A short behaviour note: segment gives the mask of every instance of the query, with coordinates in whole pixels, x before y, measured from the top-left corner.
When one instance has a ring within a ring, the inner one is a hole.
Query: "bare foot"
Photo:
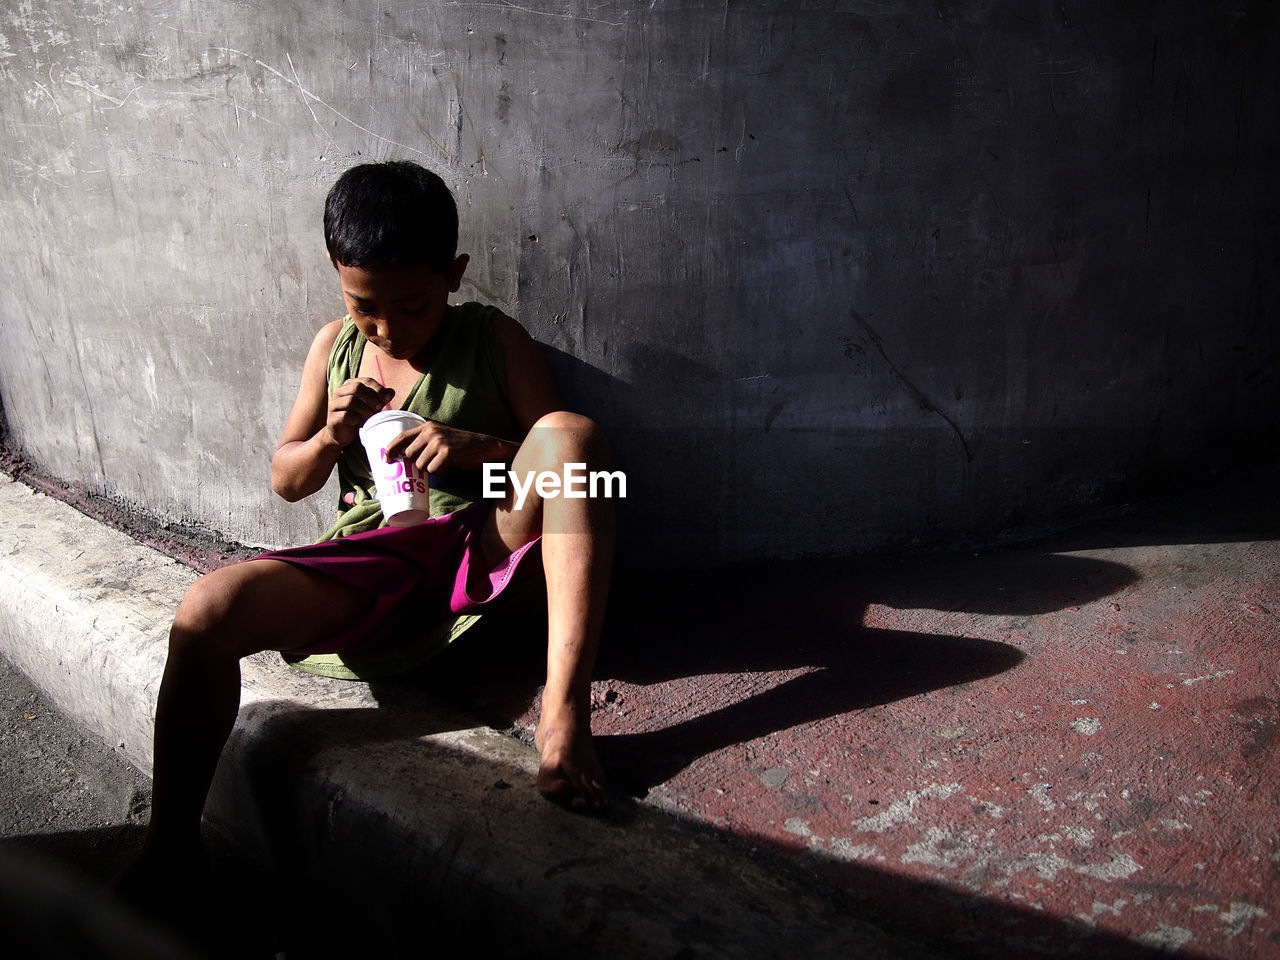
[[[609,809],[610,799],[605,784],[605,777],[594,750],[588,721],[578,721],[576,716],[548,717],[545,712],[536,729],[535,740],[541,759],[536,787],[545,798],[576,812],[594,814]]]

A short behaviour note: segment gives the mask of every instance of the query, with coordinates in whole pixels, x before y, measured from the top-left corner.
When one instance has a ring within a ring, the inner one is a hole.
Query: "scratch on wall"
[[[103,457],[103,448],[97,424],[97,416],[93,401],[94,393],[85,374],[80,342],[76,335],[75,328],[69,328],[71,336],[72,354],[83,391],[83,403],[88,417],[94,456],[97,462],[99,480],[105,482],[108,475]]]
[[[295,73],[292,78],[281,71],[243,51],[227,47],[213,47],[215,51],[244,58],[257,65],[294,87],[302,94],[306,105],[316,123],[320,123],[311,107],[313,102],[330,111],[341,120],[360,131],[386,144],[429,158],[431,154],[410,145],[393,140],[369,129],[348,116],[302,85],[290,56],[286,53],[290,69]],[[424,135],[435,151],[435,159],[456,167],[461,166],[460,160],[447,152],[441,144],[424,131]]]
[[[66,71],[61,78],[63,83],[74,88],[83,90],[94,96],[107,101],[114,105],[113,109],[119,109],[140,89],[142,85],[134,86],[123,99],[114,97],[102,92],[99,85],[87,82],[74,71]]]
[[[961,443],[967,463],[972,461],[972,451],[959,425],[903,373],[901,369],[890,359],[885,351],[882,338],[861,315],[854,311],[850,311],[852,317],[862,327],[868,338],[896,378],[916,401],[921,408],[938,416],[948,424]]]
[[[500,3],[473,3],[467,5],[473,7],[497,7],[505,10],[581,23],[592,23],[606,26],[621,27],[626,25],[625,18],[621,21],[609,20],[600,18],[565,12],[539,10],[504,0]]]

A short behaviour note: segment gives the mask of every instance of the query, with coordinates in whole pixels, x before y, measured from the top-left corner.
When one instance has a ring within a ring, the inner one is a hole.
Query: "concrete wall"
[[[625,521],[636,556],[654,558],[660,545],[687,563],[951,541],[1064,518],[1095,502],[1274,443],[1277,378],[1277,24],[1268,2],[780,2],[285,0],[253,4],[221,0],[5,0],[0,18],[0,333],[0,392],[13,441],[44,469],[168,517],[197,521],[242,541],[277,544],[314,538],[332,508],[329,495],[291,508],[268,493],[267,467],[312,330],[343,311],[318,229],[324,191],[341,170],[363,158],[409,157],[435,167],[458,191],[472,267],[465,294],[502,305],[546,344],[574,404],[605,422],[631,483]]]

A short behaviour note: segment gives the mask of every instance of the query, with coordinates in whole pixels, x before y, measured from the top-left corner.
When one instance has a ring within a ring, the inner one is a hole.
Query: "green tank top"
[[[491,326],[499,309],[474,302],[448,306],[438,337],[442,338],[435,357],[400,407],[442,424],[519,443],[524,434],[509,408],[505,364],[501,345]],[[385,520],[375,494],[371,468],[363,448],[358,440],[345,447],[338,460],[339,500],[337,519],[321,539],[328,540],[385,526]],[[481,498],[481,472],[451,470],[434,479],[429,499],[432,517],[453,512]],[[348,315],[331,351],[327,371],[329,395],[347,380],[357,376],[366,341]]]
[[[439,334],[443,339],[435,358],[410,393],[402,407],[439,423],[517,442],[524,436],[508,405],[505,364],[501,346],[491,327],[498,309],[470,302],[449,307]],[[405,672],[429,660],[478,622],[482,614],[470,613],[450,617],[438,624],[425,624],[420,634],[411,632],[372,651],[356,655],[316,654],[298,660],[283,654],[285,661],[298,670],[327,677],[369,680]],[[385,525],[367,458],[358,440],[344,448],[338,462],[340,493],[338,519],[321,540],[333,539]],[[331,351],[327,372],[330,393],[348,379],[357,376],[366,340],[348,315]],[[480,475],[450,471],[441,486],[431,488],[431,515],[441,515],[462,508],[480,498]],[[506,603],[518,615],[535,616],[545,611],[545,603],[537,589],[523,589]],[[352,494],[353,504],[346,503],[346,494]]]

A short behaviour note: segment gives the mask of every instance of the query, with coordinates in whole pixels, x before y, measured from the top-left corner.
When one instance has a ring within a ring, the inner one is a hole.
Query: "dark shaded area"
[[[99,883],[87,881],[78,871],[41,852],[6,843],[0,846],[0,926],[4,931],[5,955],[38,960],[211,960],[214,955],[196,947],[173,932],[152,924],[103,896]],[[93,849],[103,845],[93,830],[50,837],[50,841],[67,855],[85,847]]]
[[[269,915],[280,895],[272,893],[264,875],[212,838],[211,859],[218,895],[188,891],[191,900],[207,899],[215,926],[181,934],[158,926],[105,897],[105,883],[140,849],[150,803],[150,781],[101,741],[83,731],[8,662],[0,658],[0,831],[0,926],[7,955],[31,958],[101,958],[113,960],[156,957],[168,960],[213,956],[251,960],[273,957],[284,935]],[[193,943],[219,947],[215,952],[194,949]]]
[[[646,733],[598,736],[598,753],[613,776],[614,786],[640,794],[676,775],[695,759],[732,745],[744,743],[793,727],[898,701],[912,696],[973,681],[1014,668],[1023,658],[1013,647],[982,640],[878,630],[862,630],[850,636],[848,644],[838,651],[820,644],[807,644],[804,653],[823,664],[818,669],[787,681],[764,692],[699,717]]]
[[[1070,555],[1070,551],[1157,544],[1234,542],[1280,538],[1280,464],[1270,464],[1185,493],[1125,506],[1033,544],[975,552],[752,564],[696,574],[618,574],[598,675],[645,685],[696,675],[813,668],[808,672],[738,703],[650,732],[599,737],[599,750],[616,787],[640,795],[704,754],[780,730],[1015,669],[1022,656],[1012,647],[980,639],[864,628],[859,624],[868,604],[969,613],[1033,616],[1097,601],[1135,582],[1135,572],[1121,564]],[[1163,952],[1070,921],[803,850],[773,849],[840,885],[860,911],[869,911],[888,926],[937,938],[952,956],[1089,956],[1155,958]],[[448,653],[432,670],[381,692],[389,704],[415,686],[508,728],[528,705],[542,679],[542,639],[521,633],[495,631]],[[920,930],[923,915],[934,918],[928,931]],[[772,848],[776,840],[760,837],[756,841]]]
[[[143,956],[179,960],[273,960],[287,947],[289,956],[321,957],[325,952],[292,953],[312,935],[294,919],[301,904],[292,902],[290,889],[214,835],[205,835],[211,871],[203,884],[187,879],[176,900],[186,910],[182,916],[152,916],[147,904],[126,904],[110,897],[106,884],[141,847],[145,827],[140,824],[114,824],[104,827],[0,839],[0,917],[4,917],[6,948],[25,958],[127,960]]]
[[[745,565],[696,575],[622,574],[617,579],[596,675],[648,686],[683,677],[810,669],[761,693],[690,720],[649,732],[598,737],[599,752],[615,785],[637,795],[669,779],[700,756],[783,730],[1013,670],[1023,657],[1014,647],[983,639],[866,628],[861,621],[868,604],[1030,616],[1097,599],[1134,582],[1134,573],[1122,565],[1031,550],[987,555],[891,561],[802,561]],[[410,678],[373,688],[380,701],[388,688],[413,683],[507,728],[524,712],[542,679],[544,644],[523,623],[494,623]]]
[[[1272,467],[1186,497],[1151,501],[1036,544],[979,553],[753,564],[697,575],[619,574],[599,674],[647,685],[690,675],[812,668],[809,673],[692,721],[647,733],[601,738],[601,750],[617,783],[635,792],[668,778],[704,753],[785,728],[1017,668],[1017,650],[978,639],[862,628],[859,621],[868,604],[1029,616],[1099,599],[1133,581],[1133,572],[1120,565],[1061,554],[1067,550],[1138,544],[1266,539],[1280,535],[1280,469]],[[262,782],[273,785],[308,761],[302,741],[320,722],[326,742],[401,741],[414,753],[413,737],[443,729],[432,703],[445,700],[522,735],[513,725],[542,681],[543,641],[525,625],[494,623],[417,676],[373,686],[384,709],[320,716],[307,711],[270,721],[273,728],[259,762]],[[873,914],[882,922],[919,935],[919,914],[950,917],[953,922],[925,932],[957,956],[1103,956],[1153,958],[1162,954],[1120,938],[974,895],[795,850],[780,850],[779,870],[795,862],[843,886],[851,915]],[[128,844],[137,834],[127,828],[116,833],[72,832],[27,842],[32,849],[60,858],[105,857],[113,843]],[[509,771],[494,767],[492,782],[527,790]],[[625,830],[631,805],[623,799],[613,823]],[[747,848],[743,855],[774,856]],[[284,814],[287,794],[276,796]]]
[[[1168,954],[1115,935],[1035,911],[855,863],[823,863],[806,853],[780,851],[697,821],[681,821],[678,829],[689,830],[731,854],[769,865],[769,870],[797,891],[816,892],[831,904],[836,916],[852,923],[869,922],[887,932],[933,949],[943,956],[963,958],[1066,957],[1100,956],[1122,960],[1154,960]],[[402,748],[396,764],[404,771],[440,764],[440,745],[415,739],[453,727],[448,718],[403,684],[383,688],[382,710],[299,710],[290,706],[273,713],[274,705],[260,704],[262,735],[257,744],[254,781],[266,823],[293,817],[296,810],[289,796],[310,762],[316,743],[328,748],[394,741]],[[443,862],[423,876],[424,889],[397,887],[396,897],[435,904],[439,914],[431,923],[442,935],[479,912],[495,909],[493,924],[469,935],[485,943],[517,941],[521,936],[485,887],[451,875],[449,863]],[[486,783],[491,790],[530,789],[522,774],[499,764],[468,755],[469,779]],[[290,866],[286,886],[302,897],[309,878],[306,853],[282,843],[276,853]],[[355,944],[350,931],[333,930],[326,944],[307,942],[297,956],[339,956]],[[639,814],[632,800],[621,798],[606,820],[614,829],[625,831]],[[826,885],[833,867],[839,870],[842,889]],[[309,904],[312,911],[331,893],[322,889]],[[620,879],[615,896],[637,895]],[[927,925],[922,918],[941,915],[950,922]],[[454,897],[464,901],[447,909]],[[536,930],[526,934],[536,942]]]
[[[619,576],[597,674],[658,690],[663,681],[706,674],[742,674],[810,668],[807,672],[705,715],[648,732],[600,736],[596,743],[615,790],[638,797],[706,754],[794,727],[970,682],[1016,668],[1023,655],[1011,646],[982,639],[865,628],[860,623],[868,603],[1029,616],[1095,600],[1134,582],[1135,574],[1123,565],[1051,553],[1042,547],[964,556],[752,564],[698,575]],[[1060,919],[860,865],[774,848],[779,853],[844,888],[853,916],[871,916],[888,930],[932,941],[954,956],[1074,956],[1091,953],[1117,957],[1156,957],[1159,952]],[[403,701],[413,686],[509,729],[526,708],[542,680],[542,643],[526,630],[495,629],[450,652],[416,677],[373,687],[380,701],[403,717]],[[375,735],[384,724],[368,716],[335,734],[346,741]],[[924,916],[946,916],[956,925],[924,928]],[[625,802],[613,817],[625,829]]]
[[[121,822],[95,827],[0,837],[0,856],[14,854],[52,862],[84,879],[105,884],[125,862],[140,849],[145,829],[145,822]]]

